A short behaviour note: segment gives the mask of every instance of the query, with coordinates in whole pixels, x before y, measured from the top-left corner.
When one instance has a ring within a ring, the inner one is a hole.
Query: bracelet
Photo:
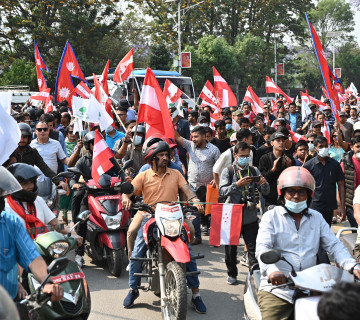
[[[123,142],[127,144],[131,143],[125,140]]]

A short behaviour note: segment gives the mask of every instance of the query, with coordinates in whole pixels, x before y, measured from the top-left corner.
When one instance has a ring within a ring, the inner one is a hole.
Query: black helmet
[[[29,137],[28,142],[29,145],[32,139],[32,130],[30,126],[28,124],[24,123],[18,123],[18,126],[21,132],[22,137],[23,136],[27,136]]]
[[[34,189],[31,191],[26,191],[23,189],[19,191],[12,194],[12,197],[16,200],[20,201],[33,202],[36,198],[38,194],[38,188],[36,182],[37,178],[40,174],[35,168],[30,165],[22,163],[17,163],[8,167],[8,169],[20,183],[30,181],[34,182]]]
[[[168,144],[164,141],[159,141],[161,142],[157,142],[148,147],[144,154],[144,160],[145,160],[149,163],[151,163],[152,160],[157,153],[162,152],[167,150],[170,155],[170,148]]]
[[[83,143],[84,143],[84,148],[85,146],[86,150],[90,150],[90,143],[94,144],[95,136],[95,131],[90,131],[92,132],[89,132],[85,135]]]
[[[18,181],[16,179],[5,167],[1,166],[0,167],[0,197],[4,197],[8,195],[16,192],[21,190],[22,188]]]

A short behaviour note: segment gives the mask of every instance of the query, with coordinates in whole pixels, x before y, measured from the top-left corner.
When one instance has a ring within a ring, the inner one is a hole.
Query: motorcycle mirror
[[[134,189],[133,185],[129,182],[125,182],[121,184],[120,189],[121,193],[125,194],[129,194],[133,193]]]
[[[70,260],[64,257],[62,258],[60,258],[53,260],[47,268],[47,273],[48,271],[49,276],[54,276],[60,273],[65,270]]]
[[[123,170],[125,170],[131,167],[132,167],[134,161],[132,160],[134,159],[129,159],[131,160],[128,160],[124,163],[123,168]]]
[[[81,176],[82,172],[76,167],[72,167],[68,168],[68,171],[75,174],[80,174]]]
[[[272,264],[276,263],[281,260],[281,255],[279,251],[274,249],[272,249],[268,251],[261,254],[260,257],[261,261],[266,264]]]
[[[152,217],[153,216],[149,213],[143,213],[142,216],[148,219]]]
[[[75,175],[73,172],[63,172],[59,173],[56,177],[71,178]]]
[[[86,210],[82,212],[78,215],[78,219],[79,219],[83,221],[85,221],[90,217],[91,213],[89,210]]]

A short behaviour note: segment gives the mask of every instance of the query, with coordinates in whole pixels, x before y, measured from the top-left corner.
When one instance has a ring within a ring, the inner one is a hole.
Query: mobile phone
[[[261,177],[259,176],[253,176],[251,177],[252,181],[253,182],[259,182]]]

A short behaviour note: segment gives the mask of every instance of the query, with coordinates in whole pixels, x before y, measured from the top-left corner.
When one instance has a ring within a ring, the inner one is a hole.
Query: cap
[[[237,141],[236,134],[236,132],[234,133],[230,136],[230,142]]]
[[[239,110],[234,111],[236,112],[232,112],[234,113],[232,114],[237,116],[238,115],[242,115],[243,113],[243,111]]]
[[[314,127],[320,125],[321,127],[321,122],[316,120],[312,122],[312,126]]]
[[[199,116],[201,117],[198,117],[198,123],[202,123],[200,122],[204,120],[207,122],[208,122],[207,118],[203,116]]]
[[[331,110],[331,107],[327,105],[325,106],[324,106],[323,110]]]
[[[343,111],[340,111],[339,113],[339,117],[348,115]]]
[[[315,104],[311,103],[308,105],[310,109],[316,108],[317,106]]]
[[[222,114],[231,114],[231,111],[229,107],[224,107],[226,108],[222,108],[221,111]]]
[[[270,141],[272,141],[276,139],[281,138],[288,139],[288,136],[283,133],[279,131],[278,131],[274,133],[273,133],[270,138]]]

